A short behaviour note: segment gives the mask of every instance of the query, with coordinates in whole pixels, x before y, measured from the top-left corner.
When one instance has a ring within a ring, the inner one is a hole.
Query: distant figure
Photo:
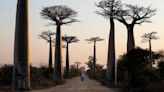
[[[81,70],[80,77],[81,75],[81,81],[84,81],[84,75],[85,77],[84,72],[84,70]]]

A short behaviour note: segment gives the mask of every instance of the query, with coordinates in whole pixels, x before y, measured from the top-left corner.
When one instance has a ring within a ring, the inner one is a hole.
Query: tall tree
[[[86,41],[91,42],[95,43],[94,44],[93,57],[93,73],[95,79],[96,69],[96,43],[97,41],[101,41],[105,40],[99,37],[91,37],[90,39],[86,39]]]
[[[41,38],[45,40],[49,43],[49,65],[48,63],[49,68],[52,68],[52,45],[53,39],[53,35],[55,35],[55,32],[47,31],[42,32],[39,36]]]
[[[69,44],[78,42],[79,41],[76,36],[68,36],[66,35],[62,37],[62,39],[65,43],[66,41],[66,66],[65,77],[68,78],[70,77],[70,73],[69,72],[70,68],[69,67]]]
[[[75,22],[76,22],[78,21],[74,18],[77,16],[77,12],[66,6],[62,5],[58,5],[54,6],[48,7],[43,8],[41,12],[41,16],[45,19],[47,19],[53,22],[49,24],[54,25],[56,25],[56,40],[55,45],[56,43],[55,50],[55,64],[54,62],[55,66],[54,71],[55,76],[54,80],[55,78],[55,81],[59,81],[63,79],[63,72],[62,57],[62,43],[61,30],[61,26],[64,25],[69,24]]]
[[[152,48],[151,41],[153,40],[160,39],[156,36],[154,35],[158,33],[156,32],[149,32],[151,33],[146,33],[141,37],[143,38],[142,42],[145,42],[143,43],[148,42],[149,42],[149,47],[150,57],[150,61],[152,61]]]
[[[15,36],[14,53],[14,60],[13,77],[12,86],[13,90],[29,90],[30,88],[30,68],[29,51],[29,36],[28,19],[28,0],[18,0],[17,2],[17,6],[16,21]]]
[[[117,17],[119,14],[121,6],[121,2],[116,0],[102,0],[104,1],[100,1],[96,6],[100,8],[101,10],[102,11],[97,11],[97,14],[101,15],[106,18],[110,20],[110,30],[109,37],[108,50],[107,65],[107,72],[108,80],[110,81],[114,81],[115,79],[115,25],[114,21],[115,17]]]
[[[128,35],[127,46],[127,51],[129,51],[135,48],[134,33],[134,27],[135,25],[144,23],[144,22],[148,23],[152,22],[150,20],[151,17],[155,15],[156,11],[157,10],[150,8],[152,7],[141,7],[137,5],[132,5],[128,4],[130,5],[126,5],[123,7],[122,8],[121,12],[118,13],[120,13],[119,16],[116,17],[117,20],[125,25],[127,29],[128,34],[127,37]]]

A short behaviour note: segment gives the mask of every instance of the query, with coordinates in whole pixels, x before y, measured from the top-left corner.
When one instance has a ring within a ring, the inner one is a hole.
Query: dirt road
[[[78,77],[68,80],[67,79],[65,84],[54,87],[48,89],[40,90],[34,90],[29,92],[117,92],[113,89],[109,88],[103,86],[99,83],[95,81],[90,79],[86,76],[84,81],[82,82],[81,83],[80,77]]]

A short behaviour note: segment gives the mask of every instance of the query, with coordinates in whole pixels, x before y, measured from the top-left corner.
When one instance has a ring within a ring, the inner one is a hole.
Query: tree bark
[[[134,30],[134,25],[132,24],[130,24],[126,26],[127,28],[128,35],[126,36],[128,36],[127,45],[127,52],[128,52],[133,49],[135,48],[134,35],[133,31],[134,32],[133,28]]]
[[[67,42],[66,55],[66,78],[69,78],[69,43]]]
[[[55,76],[54,80],[57,81],[62,81],[63,79],[63,72],[62,57],[62,43],[61,30],[61,26],[59,25],[57,25],[56,40],[55,55],[55,61],[54,65],[55,63],[54,67],[55,66],[54,70]]]
[[[152,62],[152,51],[151,42],[151,38],[149,41],[149,46],[150,58],[150,62]]]
[[[94,46],[93,59],[93,74],[95,80],[96,77],[96,42],[94,42]]]
[[[50,39],[49,46],[50,44],[49,51],[49,68],[52,68],[52,41],[50,37]]]
[[[114,20],[113,18],[110,18],[110,32],[109,37],[108,50],[107,65],[107,74],[108,80],[109,82],[113,82],[115,79],[115,36],[114,29],[115,31],[114,25],[115,27]]]
[[[16,22],[15,36],[14,53],[14,62],[13,73],[13,77],[12,86],[13,90],[29,90],[30,88],[30,68],[29,51],[29,36],[28,19],[28,0],[18,0],[17,5]]]

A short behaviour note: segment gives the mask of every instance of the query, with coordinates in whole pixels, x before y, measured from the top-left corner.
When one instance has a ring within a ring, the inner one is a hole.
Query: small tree
[[[82,63],[80,62],[74,62],[76,66],[77,70],[79,70],[79,65]]]
[[[127,29],[128,34],[127,37],[128,35],[127,46],[127,51],[129,51],[135,48],[134,33],[134,26],[138,24],[139,25],[146,22],[146,23],[150,23],[150,21],[151,23],[150,18],[155,15],[156,11],[157,10],[150,8],[152,7],[141,7],[137,5],[132,5],[128,4],[130,5],[124,5],[126,6],[121,8],[123,9],[119,11],[121,12],[118,13],[120,13],[118,17],[117,15],[116,18],[117,20],[125,25]]]
[[[78,42],[79,41],[76,36],[68,36],[66,35],[62,37],[62,39],[65,43],[66,41],[66,68],[65,77],[68,78],[71,76],[68,74],[70,74],[69,71],[70,71],[69,66],[69,44]]]
[[[86,41],[91,42],[95,43],[94,44],[93,57],[93,62],[94,66],[93,64],[93,69],[94,79],[95,77],[96,69],[95,71],[96,67],[96,42],[105,40],[99,37],[91,37],[90,39],[86,39]]]
[[[149,42],[149,46],[150,56],[150,61],[152,61],[152,48],[151,41],[154,40],[158,39],[158,37],[154,35],[158,33],[156,32],[149,32],[151,33],[146,33],[141,37],[143,38],[142,42]]]
[[[49,43],[49,65],[48,63],[49,68],[52,68],[52,44],[53,40],[51,39],[53,39],[53,35],[55,35],[55,33],[50,31],[46,31],[42,32],[39,36],[41,38],[45,40]]]
[[[56,44],[55,49],[55,64],[54,62],[55,66],[54,70],[55,76],[55,81],[59,81],[63,79],[63,72],[62,57],[62,48],[61,50],[62,44],[61,30],[61,26],[64,25],[69,24],[74,22],[78,22],[77,21],[74,17],[78,16],[77,15],[77,12],[66,6],[62,5],[58,5],[54,6],[48,7],[43,8],[41,12],[41,16],[45,19],[47,19],[53,22],[49,24],[54,25],[56,25],[56,39],[55,46]]]
[[[89,77],[91,78],[95,77],[93,75],[93,68],[94,70],[93,65],[94,67],[93,61],[93,59],[94,61],[93,56],[89,56],[88,59],[88,60],[85,64],[87,65],[89,69],[87,71]]]

